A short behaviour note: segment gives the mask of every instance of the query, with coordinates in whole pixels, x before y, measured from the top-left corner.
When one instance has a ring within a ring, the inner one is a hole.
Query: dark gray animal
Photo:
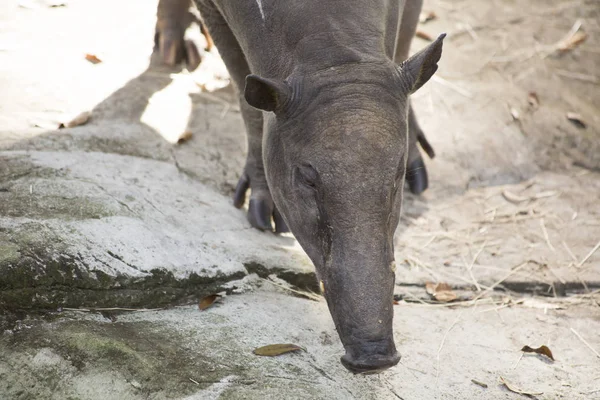
[[[418,194],[427,187],[427,176],[417,143],[432,157],[433,152],[417,123],[409,103],[409,95],[421,87],[435,72],[441,55],[443,35],[423,50],[408,59],[409,46],[415,31],[423,0],[196,0],[197,7],[240,93],[240,104],[248,138],[247,162],[234,195],[235,207],[244,205],[247,190],[251,188],[248,216],[251,225],[262,230],[272,230],[271,219],[275,222],[275,231],[291,230],[316,267],[317,275],[346,353],[341,359],[343,365],[354,373],[378,372],[397,364],[400,358],[395,347],[392,328],[395,268],[393,236],[399,220],[405,175],[412,191]]]

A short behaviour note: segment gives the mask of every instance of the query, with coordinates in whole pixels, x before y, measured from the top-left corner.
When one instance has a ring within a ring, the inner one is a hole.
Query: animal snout
[[[381,372],[397,364],[401,357],[397,352],[392,338],[374,342],[367,342],[346,346],[346,354],[341,357],[341,363],[350,371],[357,374],[372,374]]]

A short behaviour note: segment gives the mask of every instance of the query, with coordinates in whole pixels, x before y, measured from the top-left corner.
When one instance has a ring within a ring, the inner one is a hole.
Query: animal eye
[[[304,185],[313,188],[315,187],[317,179],[317,172],[312,166],[308,165],[301,165],[296,168],[296,175],[299,182]]]

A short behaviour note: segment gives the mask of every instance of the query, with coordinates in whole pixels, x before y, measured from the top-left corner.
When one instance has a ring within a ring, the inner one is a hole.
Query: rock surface
[[[597,398],[597,374],[600,361],[571,329],[598,348],[599,307],[591,308],[579,299],[570,303],[532,300],[520,306],[502,308],[490,303],[456,310],[428,305],[403,304],[395,306],[395,340],[402,357],[401,364],[383,374],[362,376],[349,374],[339,362],[343,350],[325,303],[301,299],[265,287],[257,291],[227,297],[206,311],[199,311],[196,306],[177,307],[169,310],[100,315],[68,312],[46,317],[47,321],[25,319],[14,323],[0,338],[0,393],[11,399],[177,399],[186,400],[207,399],[398,399],[415,400],[432,398],[491,399],[519,399],[523,396],[510,392],[498,382],[500,376],[523,391],[540,394],[539,399],[567,398],[577,400]],[[258,357],[251,352],[255,348],[272,343],[296,343],[307,350],[277,357]],[[539,355],[523,354],[519,351],[524,345],[536,347],[542,344],[549,346],[555,357],[555,363]]]

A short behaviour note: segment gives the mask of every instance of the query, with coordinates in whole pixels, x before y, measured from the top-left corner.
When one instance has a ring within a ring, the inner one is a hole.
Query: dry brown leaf
[[[508,201],[514,203],[519,203],[524,202],[530,200],[530,198],[528,197],[520,196],[514,193],[507,190],[502,191],[502,196]]]
[[[79,114],[73,118],[73,119],[66,123],[60,123],[58,129],[68,128],[72,128],[78,126],[86,124],[89,120],[91,116],[91,112],[90,111],[86,111]]]
[[[281,355],[286,353],[304,350],[303,348],[298,346],[294,344],[273,344],[254,349],[253,354],[261,356],[267,356],[272,357]]]
[[[201,299],[198,306],[201,311],[205,310],[212,306],[216,301],[217,300],[221,298],[221,296],[217,294],[212,294],[210,295],[205,297]]]
[[[438,283],[435,288],[436,293],[437,292],[442,291],[451,291],[452,289],[450,285],[446,283]]]
[[[547,346],[543,345],[537,348],[532,348],[528,346],[525,346],[520,350],[526,353],[535,353],[541,355],[543,355],[549,358],[553,361],[555,361],[551,351]]]
[[[89,53],[85,55],[85,59],[93,64],[97,64],[102,62],[102,60],[95,55],[93,54],[89,54]]]
[[[450,285],[446,283],[438,283],[436,284],[432,282],[426,282],[425,288],[427,293],[432,296],[436,300],[442,302],[449,302],[453,301],[457,299],[457,295],[453,292]]]
[[[429,34],[423,31],[419,30],[417,30],[415,34],[416,37],[429,41],[433,41],[433,37]]]
[[[543,392],[528,392],[524,391],[510,383],[504,378],[501,375],[499,378],[500,383],[505,385],[508,389],[509,390],[515,393],[522,394],[528,396],[537,396],[543,394]]]
[[[528,103],[534,108],[540,107],[539,106],[539,98],[536,92],[529,92],[528,95]]]
[[[582,43],[586,40],[588,35],[584,32],[578,31],[572,35],[564,40],[558,43],[557,49],[561,51],[567,51],[573,49]]]
[[[420,23],[424,23],[437,19],[437,16],[435,12],[431,11],[424,11],[420,13],[419,20]]]
[[[566,117],[569,121],[573,122],[576,126],[582,128],[586,128],[587,125],[583,120],[580,114],[573,112],[567,112]]]
[[[431,295],[432,295],[436,292],[435,291],[436,284],[432,282],[426,282],[425,284],[426,292]]]
[[[182,144],[184,142],[188,141],[192,136],[193,135],[191,131],[187,130],[180,135],[177,141],[178,144]]]
[[[453,301],[457,299],[457,295],[454,292],[450,291],[439,291],[434,294],[434,298],[439,301],[442,302],[449,302]]]

